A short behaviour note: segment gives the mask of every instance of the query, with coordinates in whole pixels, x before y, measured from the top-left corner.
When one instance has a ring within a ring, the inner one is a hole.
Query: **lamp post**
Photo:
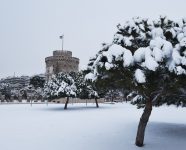
[[[62,35],[58,37],[62,40],[62,51],[63,49],[64,37],[64,35]]]

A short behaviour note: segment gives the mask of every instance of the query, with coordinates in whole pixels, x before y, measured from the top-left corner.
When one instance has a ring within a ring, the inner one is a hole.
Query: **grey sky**
[[[161,14],[167,15],[171,19],[186,17],[186,0],[105,0],[0,0],[0,67],[1,65],[0,74],[0,78],[3,77],[13,75],[14,71],[18,75],[31,75],[45,72],[45,65],[44,58],[47,56],[52,55],[52,51],[61,48],[61,42],[59,38],[60,34],[64,33],[65,37],[64,42],[64,49],[72,51],[74,56],[80,58],[80,68],[88,63],[88,59],[98,51],[102,42],[111,42],[116,29],[116,25],[135,16],[147,17],[154,18]]]

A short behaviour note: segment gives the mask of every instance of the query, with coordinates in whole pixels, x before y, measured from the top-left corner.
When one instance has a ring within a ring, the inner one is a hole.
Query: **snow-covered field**
[[[136,107],[129,104],[124,103],[122,104],[100,104],[100,108],[96,108],[94,104],[88,104],[87,108],[84,104],[70,104],[68,110],[63,110],[63,104],[49,104],[49,106],[42,104],[36,104],[31,107],[30,105],[26,104],[0,105],[0,150],[136,150],[140,149],[151,150],[182,150],[186,148],[186,118],[185,120],[186,112],[186,108],[176,108],[172,106],[170,107],[165,106],[158,108],[154,108],[147,129],[145,140],[146,145],[142,148],[138,148],[134,144],[138,122],[143,110],[137,110]]]

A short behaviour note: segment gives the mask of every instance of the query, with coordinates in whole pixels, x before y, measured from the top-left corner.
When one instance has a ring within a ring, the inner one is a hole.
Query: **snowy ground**
[[[186,145],[185,138],[186,140],[186,109],[182,108],[168,107],[164,106],[159,108],[154,108],[148,126],[146,134],[145,143],[146,145],[142,148],[137,148],[134,144],[138,122],[142,112],[142,110],[137,110],[136,107],[129,104],[124,103],[122,104],[100,104],[100,108],[95,108],[95,105],[89,104],[87,108],[84,104],[79,104],[69,105],[69,110],[63,110],[63,104],[50,104],[48,107],[43,104],[36,104],[31,107],[27,104],[20,105],[16,104],[8,105],[0,105],[0,150],[139,150],[143,149],[148,150],[166,150],[185,149]]]

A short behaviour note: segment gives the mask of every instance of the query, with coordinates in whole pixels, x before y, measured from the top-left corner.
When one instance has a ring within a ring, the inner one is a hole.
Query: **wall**
[[[53,75],[51,74],[56,74],[60,72],[68,73],[73,71],[74,72],[78,72],[79,70],[79,59],[75,57],[72,57],[72,52],[70,51],[55,50],[57,51],[53,51],[53,56],[47,57],[45,58],[46,66],[46,72],[47,80]]]

